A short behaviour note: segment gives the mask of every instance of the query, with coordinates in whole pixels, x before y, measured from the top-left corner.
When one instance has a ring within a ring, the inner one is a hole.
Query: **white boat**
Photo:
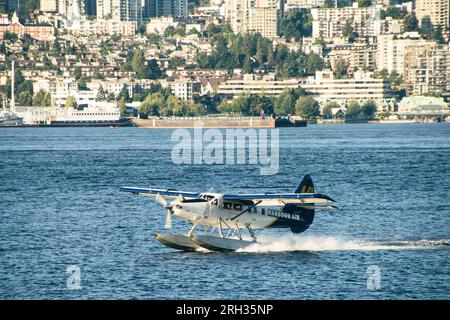
[[[9,111],[0,111],[0,127],[10,127],[21,126],[23,123],[23,118],[22,118],[18,116],[14,113]]]

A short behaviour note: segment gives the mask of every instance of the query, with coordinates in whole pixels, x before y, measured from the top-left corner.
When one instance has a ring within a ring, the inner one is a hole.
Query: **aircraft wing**
[[[333,199],[323,194],[313,193],[275,193],[271,194],[225,194],[223,197],[224,200],[255,200],[270,201],[276,200],[281,201],[285,203],[302,204],[323,203],[328,203],[335,202]]]
[[[149,188],[131,187],[121,187],[118,191],[124,192],[128,192],[145,196],[155,196],[159,194],[159,195],[167,197],[176,197],[181,196],[185,198],[198,198],[200,195],[200,193],[192,192],[181,191],[173,189],[153,189]]]

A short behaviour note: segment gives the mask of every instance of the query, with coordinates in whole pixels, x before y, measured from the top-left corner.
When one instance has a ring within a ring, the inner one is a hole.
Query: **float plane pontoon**
[[[313,222],[315,210],[320,209],[336,209],[331,203],[336,201],[323,194],[315,193],[311,177],[306,175],[294,193],[231,194],[224,194],[208,192],[201,193],[181,191],[170,189],[158,189],[131,187],[121,187],[120,191],[146,196],[154,196],[156,201],[167,210],[165,228],[171,228],[171,219],[173,214],[193,224],[187,235],[168,233],[160,233],[156,235],[156,240],[169,247],[181,250],[192,251],[202,248],[214,251],[234,251],[248,246],[257,242],[253,229],[272,228],[289,228],[294,233],[304,232]],[[241,231],[247,230],[249,237],[244,238]],[[195,232],[202,227],[205,233]],[[174,199],[169,203],[168,198]]]

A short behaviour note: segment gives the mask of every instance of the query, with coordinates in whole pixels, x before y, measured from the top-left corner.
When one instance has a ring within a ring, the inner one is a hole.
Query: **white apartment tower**
[[[413,0],[413,10],[420,24],[423,17],[428,16],[430,19],[434,27],[441,26],[442,30],[448,31],[449,27],[449,12],[450,0]]]
[[[253,33],[260,33],[262,36],[273,39],[278,37],[281,19],[283,18],[284,12],[284,4],[285,0],[226,0],[225,5],[225,19],[230,22],[231,27],[235,33],[244,33],[248,32]]]
[[[97,19],[110,19],[124,21],[140,21],[142,18],[142,0],[97,0]]]

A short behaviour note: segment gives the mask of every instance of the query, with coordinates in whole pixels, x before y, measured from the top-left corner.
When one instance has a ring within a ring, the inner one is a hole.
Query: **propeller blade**
[[[155,198],[155,201],[159,203],[161,206],[166,207],[168,206],[168,203],[164,197],[163,197],[159,194],[157,194]]]
[[[165,228],[166,228],[170,229],[172,225],[171,220],[171,218],[172,212],[170,208],[167,208],[166,211],[166,215]]]

